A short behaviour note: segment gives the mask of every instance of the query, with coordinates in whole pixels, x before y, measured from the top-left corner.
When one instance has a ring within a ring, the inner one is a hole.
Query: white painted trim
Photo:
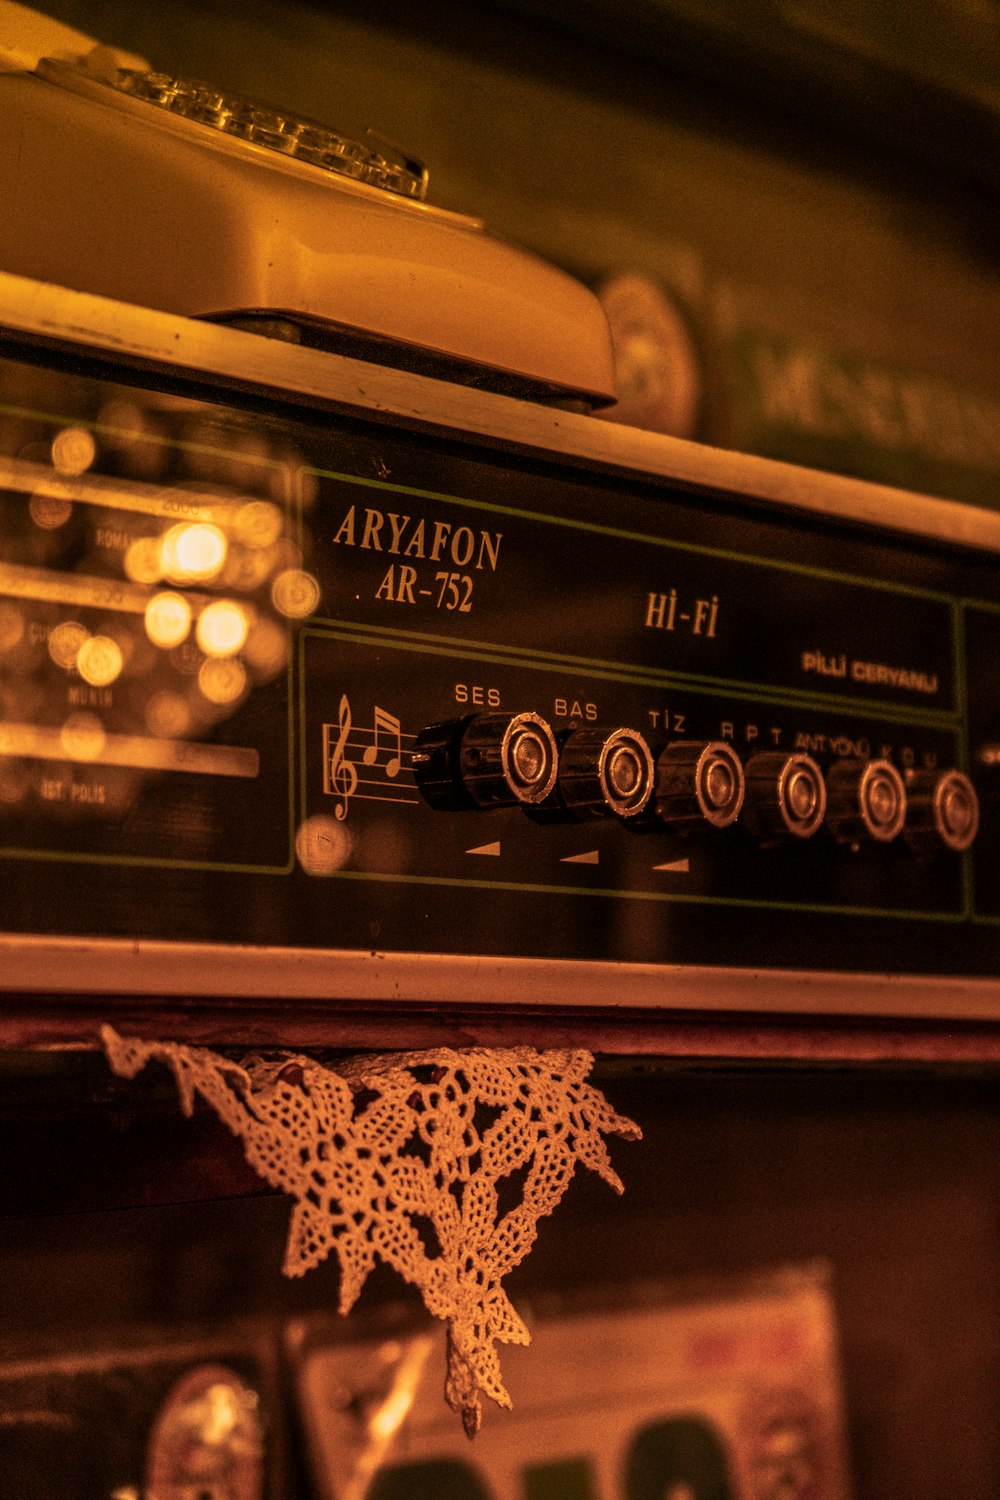
[[[105,939],[57,938],[0,934],[0,990],[9,993],[236,998],[396,1006],[402,1002],[541,1010],[565,1008],[626,1013],[634,1010],[782,1014],[976,1021],[1000,1020],[1000,979],[810,972],[450,955],[280,948]]]
[[[192,372],[260,393],[286,395],[329,410],[352,410],[377,420],[424,430],[444,430],[484,442],[612,471],[671,481],[696,490],[716,489],[789,508],[996,554],[1000,552],[1000,512],[649,433],[332,354],[0,273],[0,349],[4,331],[187,373]]]

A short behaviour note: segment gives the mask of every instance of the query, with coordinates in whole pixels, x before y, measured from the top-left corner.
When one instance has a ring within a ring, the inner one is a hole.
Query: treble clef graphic
[[[330,746],[332,725],[324,725],[325,791],[340,798],[334,809],[336,818],[342,821],[347,815],[349,800],[357,788],[358,776],[354,763],[345,756],[345,749],[352,724],[352,719],[348,697],[345,693],[341,698],[338,713],[338,735],[331,754]]]

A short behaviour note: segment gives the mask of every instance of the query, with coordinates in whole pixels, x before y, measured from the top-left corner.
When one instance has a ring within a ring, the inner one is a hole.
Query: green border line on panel
[[[954,669],[959,720],[957,743],[956,768],[968,775],[970,763],[970,748],[968,736],[968,715],[965,638],[965,605],[956,599],[953,608]],[[970,848],[963,851],[961,857],[961,874],[964,909],[967,917],[972,917],[975,910],[975,891],[973,853]]]
[[[313,615],[309,625],[333,633],[372,636],[386,644],[403,646],[408,641],[427,643],[405,649],[425,650],[429,654],[447,654],[471,660],[505,661],[512,666],[521,664],[540,668],[550,663],[553,670],[585,668],[589,675],[633,681],[637,685],[698,692],[736,691],[755,701],[776,696],[790,705],[849,711],[929,727],[952,728],[958,722],[958,710],[924,708],[915,704],[910,706],[882,700],[826,695],[805,689],[781,687],[627,663],[532,651],[528,648],[461,639],[454,643],[449,637],[423,632],[403,631],[361,622]],[[522,663],[514,658],[528,658]]]
[[[160,859],[153,856],[125,856],[78,852],[35,850],[24,850],[13,848],[0,848],[0,858],[13,858],[35,861],[112,865],[116,867],[197,870],[224,873],[280,875],[290,874],[294,866],[291,862],[283,866],[257,865],[178,859]]]
[[[961,612],[961,633],[960,646],[962,653],[960,681],[964,697],[966,683],[965,672],[965,619],[968,612],[973,610],[992,615],[1000,615],[1000,603],[976,598],[962,597],[957,602]],[[996,915],[975,911],[975,881],[974,850],[969,849],[964,856],[964,873],[967,889],[967,898],[971,907],[971,920],[978,925],[988,927],[1000,927],[1000,914]],[[971,747],[963,740],[963,769],[968,773],[971,756]],[[967,714],[967,705],[963,703],[963,710]]]
[[[763,899],[633,890],[621,888],[566,886],[432,876],[391,874],[372,872],[338,870],[319,878],[455,887],[532,894],[548,894],[707,905],[802,912],[816,914],[931,921],[956,925],[967,920],[964,912],[949,912],[837,905],[828,903],[801,903],[789,901],[769,901]]]
[[[595,887],[567,886],[433,876],[403,875],[356,871],[332,871],[326,878],[361,880],[546,894],[577,895],[774,910],[958,923],[969,919],[964,899],[962,912],[947,912],[763,900],[756,898],[729,897]],[[306,690],[305,653],[307,640],[350,642],[375,650],[381,645],[410,652],[448,657],[452,659],[488,660],[517,669],[559,670],[550,664],[509,661],[498,655],[478,657],[443,647],[420,646],[404,638],[390,643],[369,639],[356,630],[331,631],[307,626],[299,635],[299,663],[302,688],[300,707],[302,792],[301,817],[308,817],[306,747]],[[646,684],[632,682],[623,674],[606,673],[605,678],[641,687]],[[960,731],[955,727],[939,726],[942,731],[957,736]]]
[[[446,642],[432,644],[424,637],[419,641],[407,636],[368,636],[365,628],[348,623],[330,627],[321,621],[303,628],[300,637],[351,641],[374,650],[381,647],[425,655],[496,664],[522,670],[557,672],[564,666],[559,660],[545,657],[529,660],[511,657],[498,650],[469,651]],[[828,712],[848,711],[860,717],[872,718],[957,735],[960,727],[954,714],[873,704],[864,700],[835,700],[753,685],[737,684],[744,697],[751,701],[782,707]],[[602,681],[619,682],[639,688],[659,687],[664,691],[682,691],[703,696],[721,696],[720,688],[730,686],[719,679],[689,679],[664,674],[655,681],[608,664],[608,669],[592,669],[588,675]]]
[[[288,833],[289,837],[287,866],[283,873],[291,874],[295,868],[296,806],[296,761],[295,757],[296,739],[296,683],[295,656],[290,639],[288,661],[286,670],[288,760]]]
[[[288,855],[284,865],[258,865],[199,860],[163,859],[152,856],[122,856],[91,853],[12,848],[0,848],[0,857],[37,861],[112,865],[131,868],[184,869],[244,874],[289,875],[295,869],[294,846],[295,823],[293,662],[290,654],[287,672],[288,709],[288,756],[289,798]],[[233,458],[262,469],[283,473],[285,494],[282,508],[294,522],[298,486],[293,484],[293,469],[287,460],[245,454],[231,447],[201,443],[157,434],[148,439],[165,448]],[[129,431],[106,423],[14,406],[0,404],[0,413],[42,422],[50,426],[69,425],[95,432],[130,437]],[[306,466],[297,465],[295,473]],[[177,486],[167,484],[165,491]],[[299,518],[299,533],[301,541],[301,522]],[[104,385],[117,382],[101,381]]]
[[[812,578],[920,600],[952,608],[955,600],[949,594],[908,585],[885,582],[858,575],[749,554],[608,526],[603,524],[472,499],[366,477],[345,474],[304,465],[302,471],[339,482],[461,506],[489,513],[553,525],[662,548],[790,573],[803,578]],[[956,682],[953,689],[953,706],[940,712],[955,714],[958,694]]]
[[[1000,614],[1000,602],[962,596],[955,601],[964,609],[977,609],[985,613]]]
[[[284,471],[287,481],[286,504],[290,504],[292,497],[291,477],[293,470],[288,460],[242,453],[233,448],[155,434],[143,439],[166,447],[239,459],[247,464]],[[130,429],[118,428],[109,423],[0,404],[0,414],[23,417],[53,425],[64,424],[100,433],[108,433],[123,437],[133,438],[137,435]],[[106,380],[96,376],[98,383],[104,385],[122,385],[120,381]],[[205,410],[219,410],[218,403],[203,402]],[[295,472],[310,466],[295,464]],[[67,475],[67,482],[78,476]],[[234,409],[223,407],[228,413]],[[167,488],[178,487],[172,483]]]
[[[886,583],[863,576],[777,559],[763,558],[726,549],[628,530],[594,522],[483,501],[365,477],[345,474],[304,465],[304,469],[320,477],[469,508],[601,535],[734,562],[753,564],[799,575],[858,586],[871,590],[894,593],[938,603],[950,603],[952,597],[948,594],[911,585]]]
[[[308,637],[316,635],[323,639],[323,633],[314,631],[307,627],[299,631],[297,661],[297,702],[299,729],[299,751],[298,762],[299,784],[298,793],[299,821],[304,822],[308,815],[307,782],[308,778],[306,684],[305,661],[305,644]]]

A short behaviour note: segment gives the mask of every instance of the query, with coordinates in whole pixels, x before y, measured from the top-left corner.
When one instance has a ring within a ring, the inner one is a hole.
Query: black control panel
[[[1000,593],[993,556],[761,504],[738,492],[537,458],[530,452],[304,409],[84,371],[10,356],[0,370],[0,819],[6,930],[317,948],[990,975],[996,972],[1000,923]]]

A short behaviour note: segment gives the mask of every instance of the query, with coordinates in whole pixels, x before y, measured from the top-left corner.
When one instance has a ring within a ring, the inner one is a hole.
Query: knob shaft
[[[750,758],[744,769],[746,788],[742,820],[750,834],[763,843],[772,843],[791,838],[804,839],[814,834],[822,824],[826,808],[826,788],[820,768],[810,756],[803,754],[786,755],[782,752],[764,752]]]
[[[661,751],[656,761],[655,810],[658,820],[675,831],[685,833],[707,828],[725,828],[735,821],[742,807],[745,793],[745,781],[742,763],[734,751],[724,742],[675,741]]]
[[[972,844],[979,827],[979,803],[975,789],[968,777],[955,769],[940,771],[912,770],[907,772],[905,779],[908,807],[904,836],[907,845],[916,854],[930,854],[946,850],[960,853]]]
[[[627,820],[639,817],[649,804],[654,788],[654,762],[648,745],[641,733],[627,728],[611,729],[582,725],[560,738],[558,775],[555,787],[543,805],[531,815],[540,821],[584,820],[609,816]]]
[[[555,737],[548,723],[535,713],[510,714],[497,712],[426,726],[416,737],[412,759],[416,782],[424,798],[435,808],[449,810],[538,804],[551,792],[556,780],[558,753]]]
[[[827,827],[839,843],[854,844],[870,841],[886,843],[896,838],[903,828],[906,816],[907,798],[902,776],[891,763],[883,759],[871,761],[846,759],[836,763],[827,774]]]

